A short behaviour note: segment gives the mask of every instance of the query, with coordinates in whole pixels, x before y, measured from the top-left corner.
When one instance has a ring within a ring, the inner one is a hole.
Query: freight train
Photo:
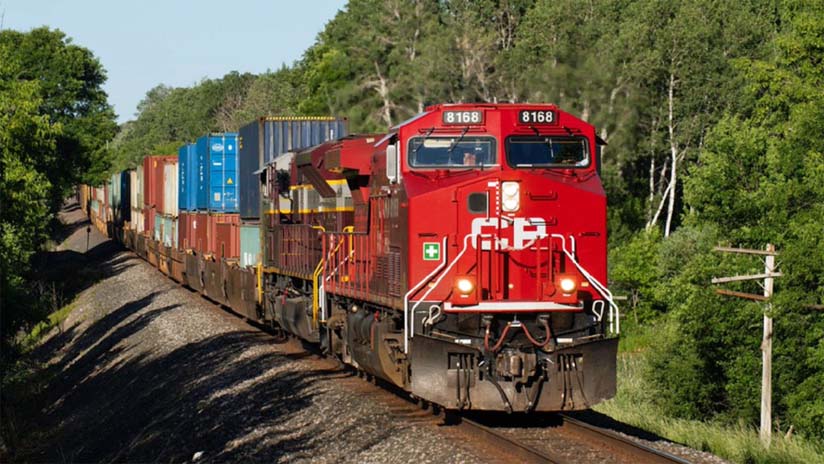
[[[600,179],[600,141],[592,125],[550,104],[438,104],[382,134],[346,135],[345,121],[328,118],[261,118],[233,134],[211,134],[181,148],[177,157],[149,156],[138,169],[115,174],[107,187],[80,189],[81,202],[95,224],[175,280],[249,318],[318,345],[344,363],[397,386],[417,398],[451,410],[531,412],[585,409],[615,395],[619,312],[606,285],[606,198]]]

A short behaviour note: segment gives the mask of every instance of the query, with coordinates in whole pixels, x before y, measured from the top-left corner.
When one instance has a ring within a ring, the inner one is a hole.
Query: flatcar
[[[616,355],[620,316],[606,283],[607,264],[606,197],[599,175],[601,142],[592,125],[550,104],[438,104],[381,134],[350,135],[282,155],[242,181],[259,184],[259,260],[243,267],[235,258],[164,244],[124,222],[118,235],[131,248],[181,282],[251,318],[320,345],[330,355],[369,374],[384,379],[420,399],[454,410],[533,412],[585,409],[616,394]]]

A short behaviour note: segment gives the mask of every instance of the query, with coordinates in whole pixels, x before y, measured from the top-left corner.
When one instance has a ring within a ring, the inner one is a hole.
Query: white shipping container
[[[138,204],[138,192],[140,188],[138,181],[138,174],[136,170],[130,170],[129,173],[130,178],[129,182],[130,190],[130,201],[129,203],[132,210],[139,208],[143,205]]]
[[[162,212],[167,215],[174,217],[178,217],[178,162],[166,163],[164,167],[164,190],[163,207]]]
[[[131,214],[132,222],[133,226],[137,233],[142,233],[145,229],[143,210],[137,208],[133,208]]]
[[[143,164],[141,163],[137,168],[137,189],[136,187],[137,195],[137,204],[133,207],[138,208],[144,208],[144,196],[143,192],[144,188],[144,179]]]

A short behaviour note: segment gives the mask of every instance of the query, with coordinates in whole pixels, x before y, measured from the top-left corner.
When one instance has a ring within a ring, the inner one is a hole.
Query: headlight
[[[468,278],[465,277],[461,278],[457,278],[455,286],[459,292],[463,294],[467,294],[471,293],[474,289],[474,282]]]
[[[571,294],[575,290],[577,286],[577,282],[572,278],[568,277],[564,277],[559,280],[559,285],[563,293],[567,294]]]
[[[520,206],[520,187],[518,182],[510,182],[502,182],[502,210],[508,212],[514,212],[518,210]]]

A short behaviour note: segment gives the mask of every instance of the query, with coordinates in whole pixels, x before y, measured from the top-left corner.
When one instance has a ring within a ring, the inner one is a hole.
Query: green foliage
[[[738,111],[722,117],[708,133],[697,164],[691,169],[684,188],[684,198],[691,212],[680,232],[700,227],[714,227],[719,234],[709,241],[758,248],[772,242],[780,251],[779,263],[784,276],[777,281],[771,312],[774,317],[773,399],[777,423],[820,438],[824,436],[824,407],[819,390],[824,383],[823,317],[805,306],[824,300],[824,237],[821,219],[824,215],[823,163],[824,145],[820,135],[824,127],[824,64],[821,60],[824,31],[821,1],[802,7],[793,3],[781,6],[782,27],[774,42],[776,54],[772,60],[737,59],[736,66],[744,77],[745,94]],[[663,287],[671,297],[667,304],[677,336],[650,357],[651,378],[662,393],[661,405],[677,416],[696,418],[743,419],[752,424],[757,423],[759,408],[761,315],[764,305],[711,295],[706,286],[712,276],[763,272],[763,265],[757,258],[721,257],[693,251],[673,237],[668,241],[677,273],[668,277]],[[755,283],[742,283],[728,287],[757,294],[761,290]]]
[[[258,117],[266,115],[292,115],[297,113],[298,102],[304,91],[296,76],[296,71],[286,68],[274,72],[268,72],[258,76],[231,72],[219,79],[205,80],[190,88],[172,88],[160,85],[150,90],[138,107],[137,119],[123,124],[112,145],[114,156],[113,170],[122,170],[135,167],[146,155],[176,153],[179,146],[210,132],[236,131],[244,124]]]
[[[45,305],[40,304],[36,287],[28,273],[32,256],[43,247],[49,235],[49,223],[73,186],[81,180],[93,180],[108,168],[108,154],[104,147],[115,131],[114,115],[101,88],[106,76],[101,65],[89,50],[75,45],[60,31],[39,28],[26,33],[7,30],[0,31],[0,161],[3,175],[0,179],[0,291],[3,299],[3,310],[0,314],[0,336],[4,347],[8,348],[11,336],[22,326],[32,323],[45,315]]]
[[[645,372],[648,368],[643,353],[619,354],[618,365],[618,393],[615,398],[596,406],[595,410],[623,422],[693,448],[710,452],[732,462],[753,464],[800,463],[824,462],[824,445],[813,440],[800,439],[797,435],[774,434],[771,445],[768,449],[761,444],[756,428],[741,421],[725,424],[718,421],[710,421],[676,418],[663,414],[658,401],[653,401],[657,394],[655,385],[650,383]],[[653,331],[660,335],[662,328],[654,326]]]
[[[635,324],[646,322],[655,316],[656,312],[665,309],[656,303],[655,296],[656,287],[660,280],[660,275],[658,267],[659,250],[661,237],[657,229],[650,232],[642,232],[619,245],[610,248],[610,286],[614,294],[628,294],[629,315]]]

